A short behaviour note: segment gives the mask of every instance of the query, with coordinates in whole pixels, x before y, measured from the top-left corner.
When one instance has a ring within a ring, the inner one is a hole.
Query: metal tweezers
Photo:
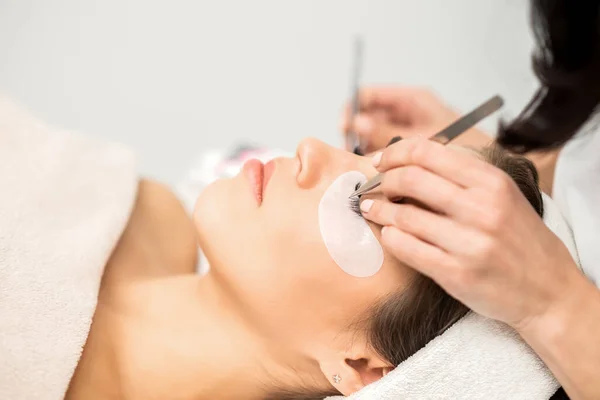
[[[360,103],[359,95],[361,74],[363,61],[363,40],[361,36],[356,36],[354,42],[354,56],[352,78],[352,100],[350,120],[352,125],[353,118],[359,113]],[[358,155],[361,155],[360,142],[359,142],[357,133],[351,129],[346,136],[346,148]]]
[[[465,115],[429,139],[439,142],[444,145],[448,143],[475,125],[482,120],[501,108],[504,102],[500,96],[496,95],[469,113]],[[372,190],[380,185],[383,178],[383,173],[379,173],[365,183],[357,190],[350,195],[350,198],[362,195]],[[399,141],[401,137],[394,137],[386,147]]]

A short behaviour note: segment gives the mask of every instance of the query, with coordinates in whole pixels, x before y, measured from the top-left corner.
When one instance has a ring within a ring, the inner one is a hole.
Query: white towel
[[[133,154],[120,146],[48,128],[11,104],[0,95],[0,400],[58,400],[63,398],[85,343],[96,304],[101,276],[105,265],[126,224],[136,195],[137,185]]]
[[[506,325],[483,317],[474,313],[470,313],[430,343],[377,382],[346,398],[352,400],[434,400],[449,399],[474,400],[548,400],[560,386],[549,370],[515,331]],[[579,262],[571,230],[553,201],[544,194],[545,215],[544,220],[548,227],[564,242],[576,261]],[[328,399],[345,399],[339,396]]]

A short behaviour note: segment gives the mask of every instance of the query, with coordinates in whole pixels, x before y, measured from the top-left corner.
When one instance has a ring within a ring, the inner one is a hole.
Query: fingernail
[[[355,119],[354,123],[355,125],[355,129],[360,132],[364,134],[365,133],[371,133],[373,129],[373,123],[371,118],[364,115],[358,115]]]
[[[372,163],[374,167],[380,166],[379,165],[381,161],[382,156],[382,152],[377,152],[372,158]]]
[[[368,213],[372,206],[374,202],[374,201],[370,199],[366,199],[361,202],[360,207],[361,211],[365,212],[363,213]]]

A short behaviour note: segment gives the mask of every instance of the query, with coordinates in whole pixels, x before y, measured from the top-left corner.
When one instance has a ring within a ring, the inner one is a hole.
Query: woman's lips
[[[262,162],[256,159],[251,159],[244,163],[243,168],[243,172],[250,182],[252,191],[257,201],[258,205],[262,205],[263,195],[264,169],[265,167]]]

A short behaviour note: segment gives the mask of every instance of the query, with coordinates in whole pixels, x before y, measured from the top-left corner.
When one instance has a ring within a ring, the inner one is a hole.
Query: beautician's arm
[[[385,147],[392,137],[399,136],[405,138],[417,136],[430,136],[454,121],[459,117],[458,113],[450,108],[428,89],[414,87],[394,86],[382,87],[369,87],[361,89],[360,98],[360,114],[351,122],[349,115],[350,107],[347,106],[342,117],[341,130],[345,133],[351,130],[355,131],[359,136],[364,152],[368,154]],[[560,149],[545,153],[533,153],[528,156],[537,167],[540,177],[540,186],[544,192],[551,194],[556,162]],[[476,147],[482,147],[490,144],[494,139],[478,129],[472,129],[459,136],[454,142],[455,144]]]
[[[541,358],[554,374],[565,390],[573,400],[582,399],[591,400],[600,399],[600,290],[579,273],[574,280],[572,289],[562,302],[541,317],[518,329],[523,338]]]
[[[540,185],[541,188],[545,193],[552,194],[555,169],[558,156],[563,147],[547,152],[533,152],[526,155],[535,165],[539,173]],[[455,144],[477,148],[489,145],[493,140],[492,138],[483,132],[477,129],[472,129],[459,136],[454,142]]]

